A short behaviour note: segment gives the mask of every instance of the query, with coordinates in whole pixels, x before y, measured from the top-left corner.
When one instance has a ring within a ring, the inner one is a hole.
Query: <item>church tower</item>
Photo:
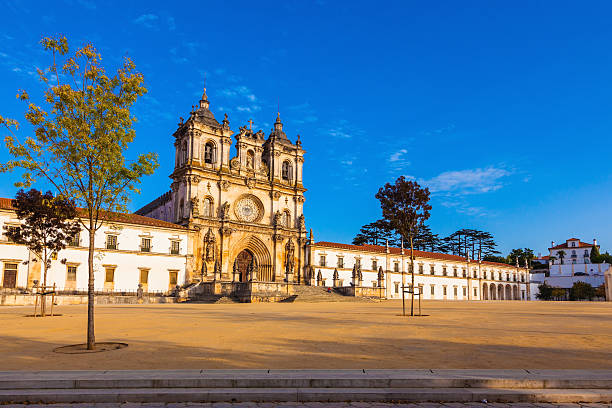
[[[194,256],[188,268],[189,280],[218,283],[223,285],[231,283],[257,282],[280,286],[290,283],[310,283],[311,279],[306,263],[306,233],[303,206],[305,189],[302,182],[303,151],[299,135],[295,143],[291,142],[284,131],[279,112],[269,135],[260,130],[254,132],[252,119],[235,134],[230,129],[228,116],[219,124],[210,109],[205,89],[197,107],[193,107],[187,120],[181,120],[174,134],[175,162],[170,193],[163,196],[139,210],[139,214],[159,218],[189,227],[192,232],[191,251]],[[233,135],[236,140],[234,157],[230,152]]]

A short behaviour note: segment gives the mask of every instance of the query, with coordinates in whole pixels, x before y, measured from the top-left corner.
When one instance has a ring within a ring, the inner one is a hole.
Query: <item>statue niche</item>
[[[204,252],[203,256],[205,261],[210,262],[215,260],[216,252],[216,238],[210,227],[204,238]]]
[[[295,244],[293,243],[291,238],[289,238],[289,240],[286,245],[285,248],[286,253],[285,270],[287,277],[288,281],[291,274],[292,276],[294,269],[294,260]]]

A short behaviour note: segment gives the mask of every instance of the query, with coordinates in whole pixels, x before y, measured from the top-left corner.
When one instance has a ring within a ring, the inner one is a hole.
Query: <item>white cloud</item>
[[[402,156],[406,154],[408,150],[404,149],[400,149],[400,150],[392,154],[391,155],[389,159],[390,162],[396,162],[402,160]]]
[[[511,171],[501,168],[489,167],[487,168],[479,168],[444,172],[428,180],[424,179],[420,180],[424,185],[428,186],[433,193],[438,193],[448,195],[462,195],[486,193],[495,191],[503,187],[503,179],[511,175]]]
[[[158,15],[152,14],[143,14],[133,20],[134,23],[142,25],[148,28],[152,28],[156,25],[155,24],[159,19]]]

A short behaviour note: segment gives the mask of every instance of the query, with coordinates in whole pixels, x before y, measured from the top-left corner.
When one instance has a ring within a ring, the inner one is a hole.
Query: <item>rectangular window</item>
[[[443,276],[447,276],[447,268],[445,265],[443,268]]]
[[[422,264],[420,264],[419,267],[419,274],[423,274],[424,272],[424,268]]]
[[[115,250],[117,249],[117,236],[115,235],[107,235],[106,244],[106,249],[110,249]]]
[[[7,225],[6,228],[7,232],[15,232],[20,227],[12,225]],[[14,242],[14,241],[7,236],[7,241],[10,242]]]
[[[458,276],[457,269],[458,268],[453,268],[453,276],[456,277]]]
[[[483,274],[483,278],[486,279],[487,279],[487,271],[484,271]]]
[[[112,283],[114,282],[114,278],[115,268],[110,267],[106,267],[108,268],[105,268],[105,283]]]
[[[180,252],[180,241],[172,241],[171,244],[171,254],[176,255],[178,255]]]
[[[169,274],[169,282],[170,286],[176,286],[176,285],[178,281],[178,272],[174,271],[170,271]]]
[[[435,296],[435,285],[430,285],[430,292],[432,297]]]
[[[457,287],[456,286],[454,287],[453,288],[454,297],[457,297]]]
[[[477,271],[475,268],[473,271],[473,278],[477,278]]]
[[[462,271],[462,275],[464,278],[467,277],[467,273],[466,269],[463,269]]]
[[[355,265],[359,267],[361,265],[360,260],[360,258],[357,258],[355,261]]]
[[[372,281],[372,285],[375,289],[377,286],[377,281]]]
[[[339,268],[344,268],[344,261],[343,257],[338,257],[337,266]]]
[[[326,257],[325,255],[321,255],[320,258],[320,266],[325,267],[326,265]]]
[[[399,282],[396,282],[394,283],[395,287],[395,293],[398,294],[399,292]]]
[[[445,286],[443,286],[443,295],[446,296],[447,296],[447,287]]]
[[[474,288],[474,297],[478,296],[477,295],[477,288]]]
[[[431,275],[435,275],[435,269],[434,265],[430,265],[430,273]]]
[[[149,270],[143,269],[141,269],[140,272],[140,276],[139,283],[144,284],[142,285],[148,284],[148,280]]]
[[[377,269],[377,262],[378,261],[374,260],[372,262],[372,270],[376,271]]]
[[[394,272],[399,272],[399,262],[394,262]]]
[[[467,288],[465,287],[463,287],[463,297],[466,297],[467,295]]]
[[[141,241],[141,252],[151,252],[151,239],[149,238],[142,238]]]
[[[77,267],[75,266],[68,266],[67,269],[66,281],[70,282],[74,282],[76,281]]]

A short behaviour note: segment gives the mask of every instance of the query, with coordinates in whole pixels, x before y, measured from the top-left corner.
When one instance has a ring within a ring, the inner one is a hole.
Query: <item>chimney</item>
[[[597,246],[597,239],[593,239],[593,246]]]

